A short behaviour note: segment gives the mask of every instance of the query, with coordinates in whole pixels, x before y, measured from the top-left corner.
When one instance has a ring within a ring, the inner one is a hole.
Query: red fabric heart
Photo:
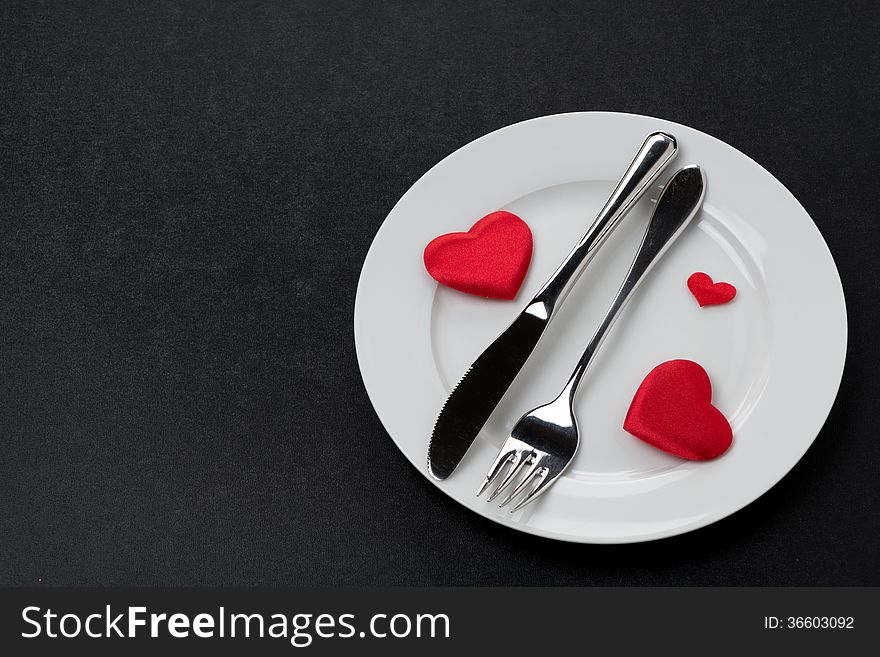
[[[509,212],[499,211],[485,216],[473,225],[468,232],[458,232],[441,235],[430,242],[424,250],[424,264],[429,274],[441,284],[463,292],[485,297],[509,300],[515,298],[522,284],[530,263],[532,251],[532,234],[527,224],[517,216]]]
[[[651,445],[681,458],[695,460],[705,460],[714,458],[726,451],[732,442],[732,429],[724,415],[711,403],[712,389],[709,377],[700,365],[692,361],[679,359],[665,362],[655,367],[644,379],[634,396],[623,425],[626,431]]]
[[[701,307],[709,305],[716,305],[728,303],[736,296],[736,288],[731,284],[724,282],[714,283],[712,279],[708,274],[701,272],[695,272],[688,278],[687,285],[689,289],[698,302]]]

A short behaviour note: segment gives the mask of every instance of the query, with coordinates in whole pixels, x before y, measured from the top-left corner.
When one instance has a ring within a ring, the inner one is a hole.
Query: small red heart
[[[705,460],[715,458],[727,450],[732,442],[732,429],[724,415],[711,403],[712,389],[710,380],[704,369],[693,361],[678,359],[662,363],[649,372],[636,392],[626,416],[623,427],[629,433],[655,447],[681,458],[695,460]]]
[[[432,240],[424,250],[424,264],[429,274],[441,284],[463,292],[485,297],[509,300],[515,298],[522,284],[529,266],[532,252],[532,234],[527,224],[517,216],[509,212],[499,211],[485,216],[474,224],[469,231],[444,234]]]
[[[716,305],[728,303],[736,296],[736,288],[731,284],[724,282],[714,283],[712,279],[708,274],[701,272],[695,272],[688,278],[687,285],[689,289],[698,302],[701,307],[709,305]]]

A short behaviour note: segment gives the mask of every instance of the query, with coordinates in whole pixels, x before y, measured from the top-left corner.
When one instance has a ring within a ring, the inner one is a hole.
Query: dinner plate
[[[394,206],[374,239],[363,266],[356,297],[354,323],[358,361],[369,398],[388,433],[412,464],[450,497],[487,518],[522,531],[551,538],[590,543],[636,542],[679,534],[711,523],[749,504],[779,481],[803,455],[821,428],[836,396],[844,365],[847,335],[845,302],[838,272],[825,242],[804,208],[771,174],[738,150],[696,129],[652,117],[604,112],[551,115],[508,126],[478,139],[452,153],[420,178]],[[609,305],[635,253],[659,190],[654,187],[625,218],[588,266],[527,363],[457,469],[446,481],[437,482],[427,474],[426,452],[434,421],[450,390],[476,356],[515,318],[587,229],[646,136],[657,129],[675,135],[680,150],[659,183],[683,165],[700,164],[708,181],[703,209],[642,284],[609,335],[580,387],[575,407],[581,434],[580,449],[567,471],[543,497],[515,514],[474,495],[503,441],[522,414],[556,396]],[[654,448],[623,431],[623,420],[638,384],[655,365],[679,357],[703,365],[713,382],[713,403],[730,419],[735,442],[723,456],[708,462],[685,461]],[[442,233],[467,230],[478,218],[501,208],[521,216],[533,230],[535,252],[524,284],[515,301],[486,300],[439,286],[426,272],[422,260],[425,244]],[[698,270],[737,286],[737,298],[725,305],[700,308],[686,286],[687,277]]]

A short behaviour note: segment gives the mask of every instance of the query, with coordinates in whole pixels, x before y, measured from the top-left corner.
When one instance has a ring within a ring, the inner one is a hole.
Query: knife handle
[[[670,162],[677,151],[676,138],[663,132],[654,132],[647,137],[590,228],[524,311],[548,321],[567,295],[594,254],[621,219],[641,197],[651,184]]]

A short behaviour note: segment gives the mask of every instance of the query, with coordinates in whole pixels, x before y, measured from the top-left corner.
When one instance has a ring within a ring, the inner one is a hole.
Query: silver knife
[[[439,480],[446,479],[458,465],[534,349],[550,321],[594,254],[621,219],[633,206],[674,157],[677,147],[674,136],[656,131],[648,136],[588,231],[533,299],[513,322],[472,364],[446,400],[436,421],[428,449],[428,468],[433,477]]]

